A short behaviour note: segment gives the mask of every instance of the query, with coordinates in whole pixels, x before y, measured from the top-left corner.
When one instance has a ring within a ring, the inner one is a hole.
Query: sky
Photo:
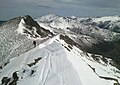
[[[36,18],[45,15],[50,14],[50,13],[62,16],[78,16],[83,17],[98,16],[102,16],[119,15],[120,13],[120,0],[0,0],[0,20],[6,20],[19,16],[30,15],[34,18]]]

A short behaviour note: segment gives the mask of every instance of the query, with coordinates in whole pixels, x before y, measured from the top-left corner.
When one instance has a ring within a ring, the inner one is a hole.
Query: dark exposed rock
[[[33,70],[31,70],[31,75],[33,75],[35,71]]]
[[[18,77],[16,72],[14,72],[12,76],[12,78],[5,77],[1,78],[3,79],[1,80],[3,85],[17,85],[17,80],[18,82],[19,77]]]
[[[33,41],[34,47],[36,47],[36,41]]]
[[[3,82],[1,83],[7,85],[10,80],[11,79],[7,77],[3,77],[1,81]]]
[[[14,72],[13,75],[13,79],[16,81],[20,78],[18,77],[16,72]]]
[[[60,39],[63,39],[68,45],[75,46],[80,45],[78,44],[66,35],[60,35]]]
[[[37,63],[39,63],[37,62],[43,58],[41,57],[38,58],[33,60],[35,61],[29,64],[26,64],[30,67],[31,67]]]

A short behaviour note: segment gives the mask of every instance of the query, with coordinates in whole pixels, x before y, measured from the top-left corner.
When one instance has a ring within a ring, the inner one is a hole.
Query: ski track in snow
[[[44,61],[44,65],[42,69],[41,74],[40,73],[38,80],[39,78],[38,82],[39,80],[39,85],[45,85],[45,82],[47,77],[49,73],[50,68],[49,64],[50,66],[50,61],[49,52],[47,52],[47,50],[44,51],[46,55],[46,57]],[[47,66],[48,66],[48,67],[47,68]]]
[[[59,48],[59,45],[57,48],[56,46],[54,47],[49,46],[45,49],[44,50],[47,55],[45,56],[47,56],[44,61],[44,65],[42,69],[41,74],[39,76],[39,80],[37,81],[41,81],[39,83],[39,85],[77,85],[81,85],[81,83],[72,65],[68,60],[67,57],[63,56],[64,49]],[[54,82],[54,78],[55,76],[58,82],[56,82],[56,84]],[[50,82],[51,79],[53,82]],[[68,80],[65,79],[67,78]],[[46,83],[49,82],[51,83]],[[69,78],[70,77],[72,78]]]

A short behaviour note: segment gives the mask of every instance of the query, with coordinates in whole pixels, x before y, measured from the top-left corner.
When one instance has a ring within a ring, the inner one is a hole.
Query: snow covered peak
[[[53,35],[47,30],[39,26],[40,25],[29,16],[26,16],[22,18],[18,26],[17,32],[21,34],[25,35],[29,38],[38,39],[46,37],[48,37],[48,35],[51,36]]]
[[[23,18],[22,17],[21,21],[18,26],[17,32],[21,34],[29,36],[27,37],[29,38],[33,38],[31,37],[36,38],[41,38],[41,37],[37,32],[37,28],[35,27],[28,27],[25,22]],[[30,30],[30,28],[31,28],[31,29]]]
[[[67,17],[57,16],[53,14],[51,15],[52,14],[44,16],[43,16],[39,18],[35,19],[42,27],[44,25],[42,24],[47,25],[52,28],[60,29],[64,29],[64,30],[68,28],[79,28],[77,27],[82,26],[80,25],[82,24],[77,21],[73,19],[75,18]]]
[[[46,15],[36,19],[37,21],[41,20],[42,21],[50,21],[57,18],[58,16],[54,14],[50,14]]]

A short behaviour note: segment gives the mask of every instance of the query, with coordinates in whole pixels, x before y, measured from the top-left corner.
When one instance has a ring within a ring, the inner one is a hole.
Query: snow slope
[[[57,40],[59,36],[58,36],[53,39],[49,41],[50,45],[49,44],[46,46],[42,48],[41,49],[41,45],[20,56],[13,59],[12,59],[10,63],[2,69],[0,74],[0,78],[6,77],[11,78],[10,82],[7,83],[9,83],[11,82],[13,77],[12,76],[14,72],[17,72],[17,74],[19,78],[17,82],[17,85],[28,85],[26,84],[33,85],[89,85],[114,85],[112,84],[117,82],[113,80],[106,80],[101,78],[91,69],[88,64],[89,64],[88,61],[90,62],[82,52],[82,50],[80,55],[79,56],[77,51],[75,51],[76,47],[75,49],[70,51],[66,50],[62,44],[67,45],[64,41],[59,39],[61,41],[56,41],[56,38]],[[98,64],[99,63],[93,62],[89,65],[94,65],[94,63]],[[33,62],[34,62],[37,61],[36,63],[30,66]],[[38,61],[35,59],[39,59]],[[47,41],[46,43],[48,43]],[[43,44],[45,44],[44,42]],[[102,66],[101,64],[100,66]],[[99,70],[98,68],[97,70]],[[105,76],[104,74],[103,76]],[[79,51],[80,53],[80,50]],[[97,66],[96,67],[97,69]],[[119,75],[120,77],[120,74]]]
[[[3,69],[1,74],[0,77],[7,76],[11,77],[12,73],[16,71],[18,71],[19,78],[23,77],[23,79],[21,79],[18,81],[18,85],[27,85],[25,84],[34,85],[66,85],[82,85],[77,74],[74,69],[72,65],[68,60],[66,56],[67,56],[64,50],[60,44],[56,43],[52,43],[52,44],[42,49],[41,49],[38,47],[23,55],[22,55],[18,58],[13,59],[10,64],[9,64]],[[30,68],[27,64],[31,63],[35,60],[34,59],[40,58],[38,57],[42,57],[42,59],[35,65],[31,67]],[[33,69],[35,71],[34,74],[31,74],[31,70]],[[23,70],[25,70],[25,73],[22,73]],[[11,69],[8,71],[7,71],[10,67]]]
[[[40,17],[39,19],[36,19],[37,22],[33,21],[30,17],[30,16],[20,18],[20,19],[11,23],[12,24],[3,25],[0,30],[0,40],[1,40],[0,44],[1,48],[0,51],[2,56],[4,60],[9,60],[9,62],[1,68],[0,69],[0,85],[120,85],[120,70],[113,65],[113,59],[107,57],[101,54],[87,51],[89,48],[93,48],[89,50],[91,50],[95,51],[100,48],[101,49],[105,49],[98,46],[96,44],[100,44],[101,47],[103,43],[105,45],[111,46],[110,45],[106,44],[106,43],[111,42],[118,39],[119,41],[119,33],[113,32],[106,29],[105,30],[95,26],[85,24],[80,22],[79,18],[73,17],[62,17],[51,14],[49,15]],[[9,40],[11,40],[12,41],[10,42],[15,44],[10,44]],[[106,47],[107,50],[110,47]],[[115,44],[116,46],[120,44]],[[53,35],[52,33],[54,33],[54,37]],[[38,21],[39,25],[37,24]],[[100,42],[105,42],[105,44],[104,43]],[[115,50],[117,49],[112,49]],[[2,59],[0,62],[1,63]]]

